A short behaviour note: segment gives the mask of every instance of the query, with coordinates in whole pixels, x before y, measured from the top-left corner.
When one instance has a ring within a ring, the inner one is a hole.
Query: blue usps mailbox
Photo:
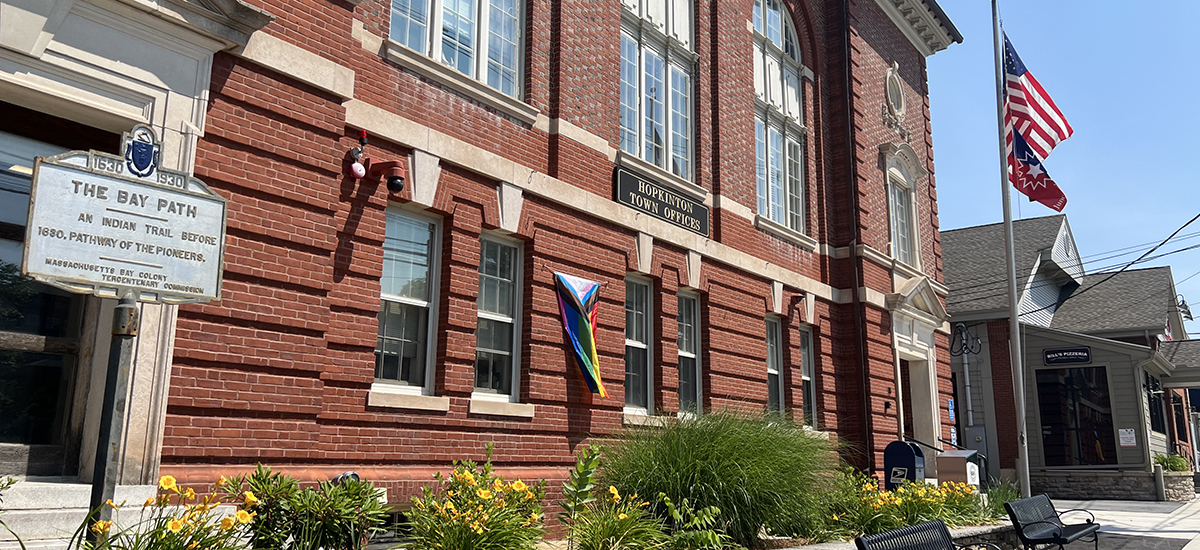
[[[886,490],[892,490],[903,484],[905,480],[919,483],[925,480],[925,461],[923,452],[917,444],[903,441],[894,441],[885,448],[884,458],[885,478],[885,486]]]

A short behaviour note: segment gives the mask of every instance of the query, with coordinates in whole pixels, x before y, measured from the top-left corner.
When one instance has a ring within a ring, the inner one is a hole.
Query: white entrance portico
[[[934,339],[934,332],[943,326],[948,317],[927,277],[920,276],[909,279],[900,285],[895,293],[887,295],[886,303],[892,315],[894,359],[898,409],[898,437],[909,436],[925,444],[940,447],[941,427],[937,373],[937,351]],[[937,477],[936,460],[931,449],[926,448],[926,476],[933,479]],[[905,419],[906,410],[903,404],[907,398],[911,404],[911,419]],[[911,433],[905,434],[905,425],[911,425]],[[902,382],[906,377],[908,382],[907,387]]]

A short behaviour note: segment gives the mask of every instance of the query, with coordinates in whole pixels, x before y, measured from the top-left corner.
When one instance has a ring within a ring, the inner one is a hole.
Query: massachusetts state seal
[[[125,137],[123,155],[130,173],[142,178],[148,178],[156,171],[160,152],[160,145],[153,129],[143,125],[136,125]]]

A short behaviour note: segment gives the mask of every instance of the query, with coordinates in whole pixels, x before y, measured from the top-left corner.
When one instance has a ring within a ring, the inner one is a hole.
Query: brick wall
[[[433,389],[450,400],[448,412],[431,412],[368,406],[378,322],[385,212],[411,200],[411,189],[390,196],[378,186],[344,177],[346,151],[356,144],[357,130],[347,127],[341,99],[235,56],[216,55],[206,129],[197,151],[196,175],[230,200],[223,300],[180,308],[162,467],[185,480],[208,480],[264,462],[311,481],[352,469],[388,488],[391,501],[400,502],[454,458],[482,459],[484,443],[493,442],[502,472],[527,478],[561,479],[582,441],[615,434],[622,426],[625,276],[637,268],[637,234],[587,213],[526,192],[515,238],[523,243],[519,401],[537,407],[533,419],[471,414],[480,237],[500,226],[496,181],[445,162],[429,214],[438,218],[441,232]],[[931,174],[917,182],[922,270],[935,280],[941,280],[924,60],[873,2],[852,3],[854,119],[845,111],[841,18],[837,1],[788,1],[811,80],[805,80],[809,197],[808,234],[834,247],[859,242],[887,251],[887,209],[876,147],[900,138],[879,119],[885,70],[896,61],[907,85],[911,144]],[[355,98],[604,198],[611,197],[613,162],[601,151],[502,114],[368,52],[350,34],[356,20],[377,37],[387,35],[388,1],[249,0],[279,17],[263,31],[355,70]],[[523,99],[547,117],[561,119],[617,145],[619,3],[591,4],[530,0],[525,3]],[[697,185],[753,209],[755,202],[750,2],[723,1],[695,7],[694,135]],[[881,464],[882,449],[895,435],[895,407],[884,410],[894,379],[890,313],[875,306],[817,301],[812,319],[817,427],[861,448],[856,460],[865,466]],[[762,409],[766,399],[765,319],[772,309],[771,281],[705,257],[700,282],[704,408]],[[891,272],[866,260],[834,260],[763,232],[742,216],[714,208],[713,240],[844,290],[854,281],[885,294],[892,291]],[[652,284],[654,405],[666,415],[677,411],[676,293],[687,284],[686,251],[657,241],[648,279]],[[602,282],[597,337],[607,400],[588,393],[563,341],[552,275],[557,270]],[[783,296],[784,400],[792,408],[802,407],[798,343],[805,295],[788,287]],[[940,401],[950,394],[947,338],[937,336]],[[405,160],[410,150],[372,137],[372,158]],[[857,181],[848,182],[847,150],[854,150]],[[859,196],[857,212],[848,204],[850,182]],[[846,143],[846,124],[857,128],[857,142]],[[865,339],[866,356],[859,358],[859,338]]]

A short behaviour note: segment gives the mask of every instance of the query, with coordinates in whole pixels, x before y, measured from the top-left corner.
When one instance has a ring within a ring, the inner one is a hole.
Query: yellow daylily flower
[[[91,527],[90,530],[98,535],[107,535],[113,524],[112,521],[101,520],[94,523]]]
[[[245,524],[250,522],[253,516],[248,512],[244,510],[238,510],[236,513],[236,518],[239,523]]]
[[[176,519],[172,519],[168,524],[168,529],[172,532],[178,532],[182,529],[184,525],[183,521]]]
[[[244,506],[249,507],[257,504],[260,502],[256,497],[251,491],[244,491]]]
[[[492,492],[486,489],[477,489],[476,494],[479,498],[486,499],[491,499],[493,495]]]
[[[526,491],[527,486],[519,479],[512,483],[512,488],[514,491],[521,492]]]
[[[229,530],[233,528],[235,524],[235,518],[231,516],[227,516],[222,519],[220,524],[222,530]]]
[[[159,487],[163,490],[178,491],[177,481],[174,477],[169,475],[165,475],[160,478]]]

